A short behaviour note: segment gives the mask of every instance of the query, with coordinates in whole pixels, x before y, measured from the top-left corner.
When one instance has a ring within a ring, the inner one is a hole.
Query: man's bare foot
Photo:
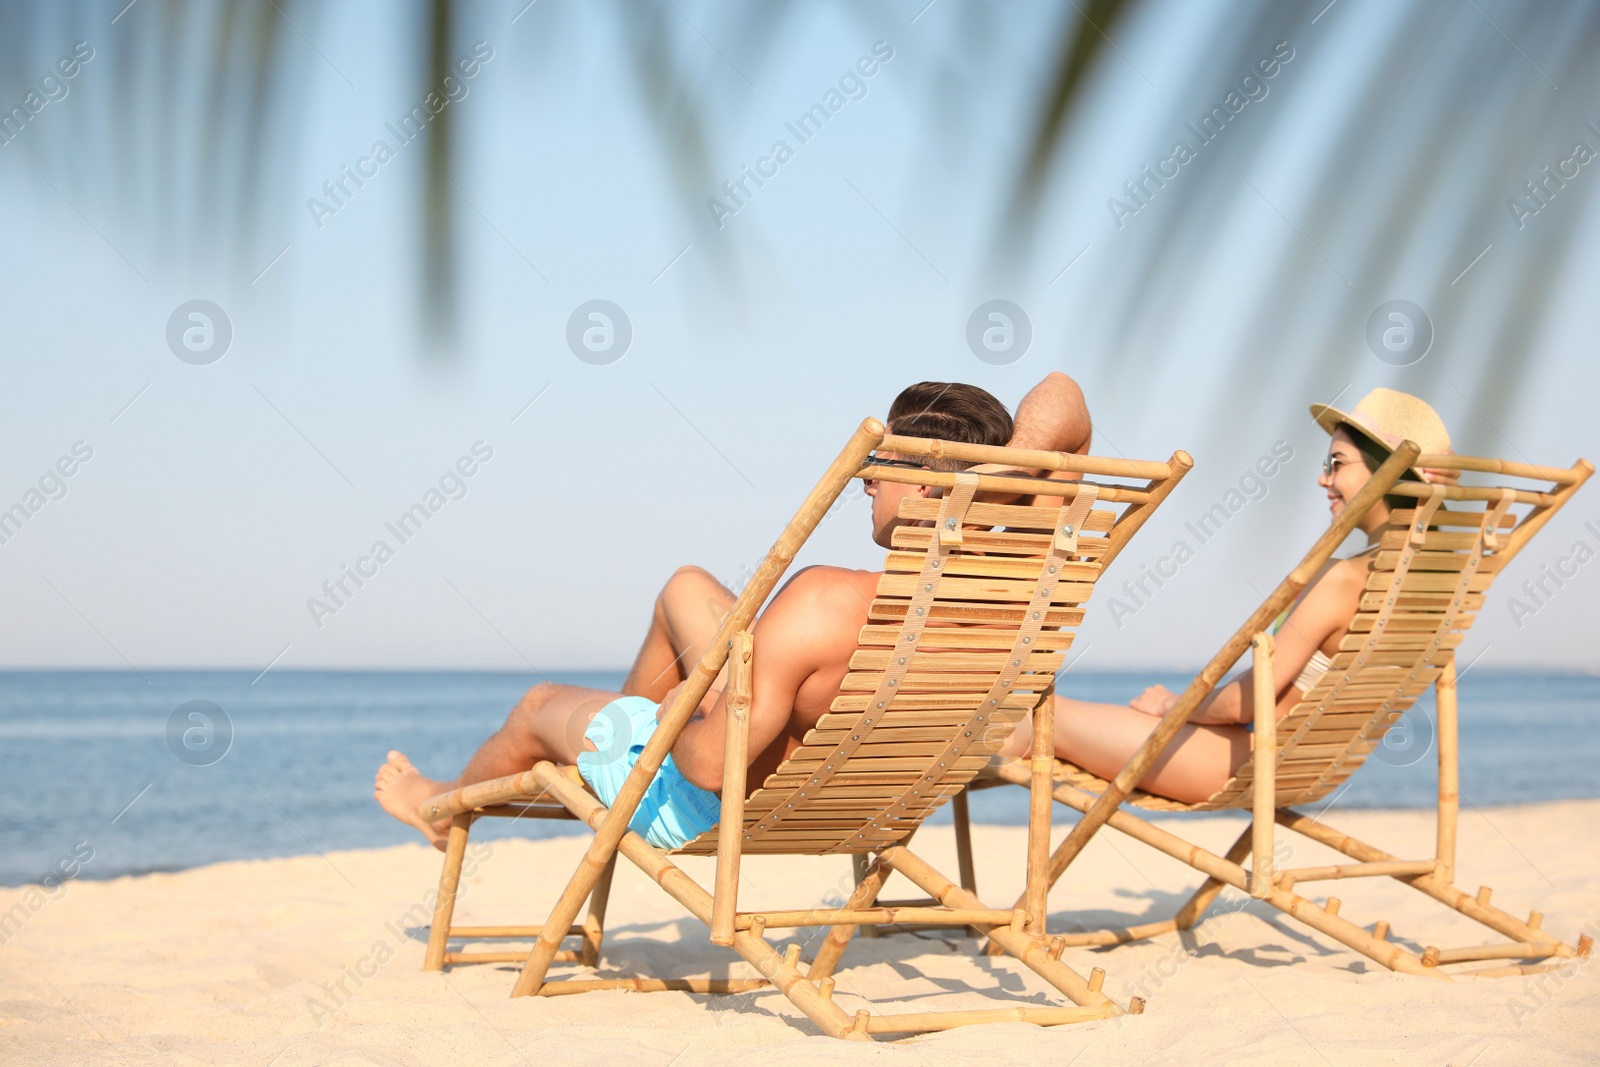
[[[419,772],[404,754],[391,750],[386,761],[376,773],[374,795],[384,810],[400,821],[417,829],[439,850],[444,851],[450,823],[448,819],[432,825],[418,815],[419,804],[431,797],[449,790],[449,784],[427,778]]]

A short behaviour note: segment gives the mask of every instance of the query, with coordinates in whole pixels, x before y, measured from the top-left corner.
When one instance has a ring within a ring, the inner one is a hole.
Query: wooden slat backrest
[[[1275,787],[1280,808],[1324,799],[1347,780],[1447,665],[1484,603],[1490,583],[1508,561],[1587,476],[1587,464],[1580,462],[1547,494],[1503,486],[1450,488],[1415,486],[1405,491],[1417,496],[1415,507],[1396,509],[1383,529],[1357,613],[1327,671],[1278,722]],[[1189,810],[1249,808],[1259,762],[1253,755],[1213,797]],[[1552,471],[1468,457],[1424,457],[1463,470],[1537,471],[1547,477]]]
[[[1190,467],[1181,452],[1170,464],[1142,465],[1166,472],[1146,482],[1054,482],[1051,489],[1067,499],[1063,508],[972,503],[962,509],[958,544],[938,521],[960,489],[946,487],[944,497],[909,496],[900,504],[899,517],[919,524],[898,527],[838,696],[801,745],[746,799],[742,852],[874,852],[902,839],[975,776],[1052,685],[1104,564]],[[957,480],[950,472],[895,469],[897,480],[948,486]],[[687,853],[714,852],[718,836],[711,831],[684,846]],[[926,456],[945,443],[923,442]],[[907,453],[907,439],[897,439],[896,453]]]

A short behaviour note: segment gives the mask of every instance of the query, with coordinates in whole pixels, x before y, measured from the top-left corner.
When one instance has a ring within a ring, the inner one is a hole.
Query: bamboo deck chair
[[[994,1021],[1024,1021],[1050,1025],[1119,1015],[1124,1011],[1101,991],[1103,971],[1084,979],[1041,939],[1051,804],[1047,760],[1034,784],[1029,904],[992,910],[906,848],[906,841],[927,816],[966,785],[1025,715],[1044,716],[1040,737],[1049,738],[1049,688],[1099,574],[1193,464],[1183,452],[1164,463],[1114,460],[887,436],[880,421],[867,419],[814,488],[729,612],[709,649],[674,699],[610,809],[589,792],[573,770],[542,762],[525,773],[469,786],[427,801],[418,809],[427,820],[452,819],[425,966],[524,959],[523,952],[447,952],[450,938],[490,937],[536,939],[512,995],[556,995],[603,989],[734,993],[773,985],[827,1035],[856,1040]],[[838,698],[797,750],[752,793],[746,783],[753,619],[809,534],[853,477],[939,486],[943,497],[907,497],[899,514],[924,524],[899,528]],[[833,1001],[834,970],[856,926],[887,923],[975,924],[1074,1004],[903,1014],[847,1013]],[[542,926],[451,926],[462,858],[472,823],[483,816],[576,817],[596,833],[586,855]],[[598,966],[611,878],[619,852],[710,928],[710,942],[730,948],[757,968],[760,979],[583,978],[552,981],[546,975],[556,961]],[[652,777],[726,661],[730,672],[721,824],[677,851],[717,857],[714,890],[709,892],[627,825]],[[751,854],[873,854],[865,889],[839,908],[744,911],[738,898],[740,859]],[[875,462],[873,449],[910,457],[939,457],[1109,477],[1099,483],[932,470]],[[935,899],[927,909],[872,908],[870,899],[892,871],[899,871]],[[802,970],[798,943],[780,952],[765,937],[769,928],[832,927],[809,969]],[[974,503],[976,490],[1045,491],[1068,497],[1063,508]],[[573,925],[586,897],[590,908],[583,925]],[[578,949],[562,950],[568,937],[582,938]]]
[[[1395,971],[1444,977],[1443,966],[1480,961],[1540,960],[1589,954],[1591,938],[1583,935],[1575,948],[1543,932],[1538,910],[1524,920],[1492,905],[1488,886],[1471,895],[1454,886],[1459,789],[1455,650],[1484,602],[1492,580],[1594,472],[1586,459],[1565,470],[1456,455],[1422,454],[1407,440],[1373,477],[1306,557],[1202,671],[1114,780],[1108,782],[1063,761],[1057,761],[1055,798],[1084,815],[1051,857],[1048,878],[1053,885],[1104,824],[1197,868],[1207,879],[1172,919],[1129,927],[1062,934],[1055,945],[1114,945],[1193,927],[1225,886],[1238,888]],[[1439,777],[1435,855],[1404,860],[1291,809],[1329,797],[1359,768],[1390,727],[1430,685],[1436,688]],[[1267,629],[1331,555],[1370,506],[1387,492],[1416,498],[1416,508],[1395,510],[1380,538],[1363,599],[1329,671],[1280,719],[1272,679],[1273,638]],[[1134,788],[1246,647],[1253,647],[1254,753],[1219,791],[1201,804],[1182,804]],[[1315,902],[1294,890],[1316,880],[1392,876],[1505,937],[1506,942],[1413,952],[1389,941],[1389,923],[1380,920],[1367,929],[1341,915],[1337,897]],[[1158,811],[1249,810],[1253,820],[1225,855],[1218,856],[1132,814],[1123,805]],[[1292,830],[1352,858],[1347,865],[1274,869],[1274,827]],[[1483,473],[1552,483],[1543,492],[1500,486],[1450,487],[1395,480],[1412,464],[1427,468]],[[990,769],[973,787],[1030,782],[1030,771],[1014,765]],[[1532,972],[1557,964],[1500,964],[1469,971],[1482,977]],[[957,841],[965,864],[970,864],[970,842]],[[996,955],[1005,947],[991,938],[985,950]],[[1262,773],[1270,751],[1273,773]]]

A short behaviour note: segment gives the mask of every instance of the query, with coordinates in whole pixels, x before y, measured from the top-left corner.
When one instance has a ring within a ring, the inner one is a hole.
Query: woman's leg
[[[735,595],[702,568],[689,566],[679,569],[668,581],[656,599],[650,627],[622,689],[623,694],[643,696],[659,702],[672,687],[682,682],[693,665],[699,661],[736,599]]]
[[[422,801],[461,786],[526,771],[541,759],[561,764],[575,764],[579,752],[593,748],[583,737],[593,716],[621,694],[582,687],[542,683],[531,688],[509,714],[503,726],[478,749],[459,776],[451,781],[435,780],[422,775],[402,752],[391,751],[376,775],[374,795],[384,809],[399,820],[417,828],[441,849],[450,821],[428,824],[416,812]]]
[[[1054,711],[1055,755],[1107,780],[1114,778],[1161,720],[1125,705],[1081,701],[1057,696]],[[1144,791],[1186,803],[1203,802],[1220,788],[1250,753],[1250,735],[1242,726],[1185,725],[1138,785]],[[1032,736],[1031,719],[1024,719],[999,754],[1002,758],[1016,758],[1028,752]]]

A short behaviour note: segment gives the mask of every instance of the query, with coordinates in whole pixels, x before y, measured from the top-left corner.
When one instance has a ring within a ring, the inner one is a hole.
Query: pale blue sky
[[[855,17],[796,16],[765,58],[721,55],[685,24],[683,50],[702,47],[696,73],[714,100],[711,154],[720,182],[787,139],[796,153],[723,228],[671,184],[608,16],[547,0],[511,23],[522,3],[473,8],[460,53],[481,39],[495,50],[459,103],[462,333],[454,361],[427,360],[417,339],[414,194],[424,160],[420,143],[406,146],[318,230],[305,203],[426,93],[393,60],[402,49],[375,6],[351,6],[305,29],[327,60],[309,56],[286,167],[260,190],[255,244],[235,261],[182,218],[188,172],[174,166],[170,188],[84,172],[69,153],[0,148],[0,273],[6,341],[0,360],[0,508],[16,502],[79,440],[94,454],[0,551],[4,667],[614,667],[631,658],[655,590],[677,564],[697,562],[732,582],[757,561],[851,428],[916,379],[969,380],[1012,404],[1048,370],[1063,369],[1085,384],[1105,453],[1155,459],[1188,448],[1198,467],[1107,578],[1113,588],[1157,557],[1259,457],[1285,441],[1295,458],[1149,605],[1119,627],[1098,602],[1080,638],[1084,667],[1197,665],[1297,559],[1327,519],[1315,476],[1326,443],[1305,405],[1383,386],[1421,391],[1445,416],[1460,449],[1563,465],[1595,452],[1597,242],[1590,240],[1555,275],[1554,314],[1521,350],[1485,354],[1472,316],[1444,321],[1423,363],[1393,368],[1365,351],[1365,317],[1337,318],[1331,301],[1369,280],[1341,278],[1337,248],[1283,337],[1251,337],[1269,252],[1303,241],[1292,221],[1315,214],[1306,179],[1351,73],[1338,56],[1384,26],[1384,4],[1348,2],[1298,34],[1292,59],[1237,121],[1277,108],[1274,149],[1245,176],[1258,190],[1186,270],[1188,295],[1168,310],[1162,351],[1132,360],[1102,312],[1095,281],[1115,274],[1160,197],[1117,231],[1105,202],[1180,135],[1158,105],[1217,8],[1175,4],[1118,34],[1128,67],[1107,77],[1072,161],[1052,178],[1031,254],[1000,275],[988,269],[990,244],[1058,13],[1037,7],[993,26],[987,67],[949,67],[956,5],[884,4]],[[1502,578],[1464,653],[1486,666],[1594,668],[1600,562],[1590,563],[1519,629],[1505,597],[1581,539],[1600,551],[1600,506],[1591,487]],[[978,361],[964,341],[968,314],[992,297],[1016,301],[1033,321],[1032,348],[1009,367]],[[168,315],[191,298],[217,302],[233,322],[231,349],[209,367],[178,361],[164,340]],[[611,366],[582,363],[565,345],[567,316],[592,298],[618,303],[633,323],[631,349]],[[24,135],[54,146],[107,135],[92,106],[105,68],[93,62]],[[880,40],[895,54],[807,145],[785,130]],[[481,440],[494,454],[408,544],[384,529]],[[864,504],[855,498],[817,534],[801,562],[875,566]],[[398,550],[337,614],[314,622],[306,601],[382,537]],[[1484,358],[1517,361],[1534,380],[1507,417],[1489,421],[1477,392]],[[1519,235],[1509,215],[1484,223],[1497,249],[1472,269],[1493,285]],[[1391,264],[1375,303],[1430,288],[1432,266]],[[1308,335],[1339,338],[1348,358],[1314,367],[1297,355]],[[1577,199],[1556,203],[1532,224],[1594,228]],[[1244,349],[1255,353],[1243,391],[1220,371]],[[8,70],[0,84],[9,102],[35,75]],[[39,74],[73,42],[38,44]],[[100,57],[118,47],[117,26],[92,39]],[[1221,140],[1191,166],[1224,166]],[[716,24],[704,6],[685,6],[701,26]]]

